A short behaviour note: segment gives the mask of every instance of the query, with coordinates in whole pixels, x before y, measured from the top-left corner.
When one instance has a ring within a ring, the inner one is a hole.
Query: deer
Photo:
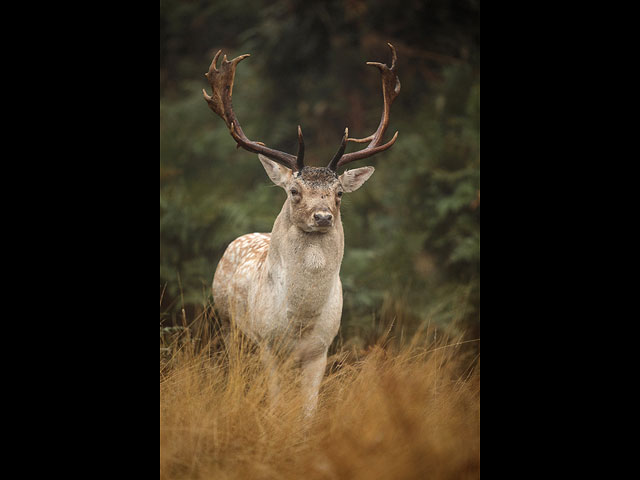
[[[237,65],[251,54],[240,55],[229,62],[225,54],[218,68],[221,49],[216,53],[205,76],[212,89],[212,96],[203,88],[204,99],[213,112],[223,119],[238,148],[256,154],[271,182],[285,190],[287,197],[270,233],[251,233],[238,237],[228,245],[216,268],[212,285],[212,293],[219,320],[232,323],[247,337],[258,345],[262,362],[272,373],[268,394],[273,403],[277,400],[279,388],[276,372],[279,358],[291,359],[299,369],[304,418],[312,417],[317,408],[320,385],[325,373],[328,350],[339,330],[342,315],[343,297],[340,270],[344,252],[344,234],[340,213],[341,200],[344,193],[356,192],[371,176],[375,167],[365,166],[338,173],[339,168],[354,161],[364,159],[389,149],[396,142],[398,131],[387,143],[382,141],[390,119],[390,107],[400,91],[400,82],[397,75],[397,52],[389,42],[392,63],[366,62],[380,70],[382,80],[383,112],[377,131],[364,138],[350,138],[346,127],[338,150],[326,167],[315,167],[304,164],[305,147],[301,128],[298,124],[298,152],[294,155],[270,148],[263,143],[247,138],[233,110],[232,93]],[[347,142],[368,143],[363,149],[345,154]]]

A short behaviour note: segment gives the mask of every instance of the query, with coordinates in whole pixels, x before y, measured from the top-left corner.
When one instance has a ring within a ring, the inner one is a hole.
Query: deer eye
[[[290,191],[290,193],[293,195],[298,195],[299,193],[299,191],[297,189],[293,188]]]
[[[338,197],[342,197],[343,193],[342,191],[338,191],[337,194]]]

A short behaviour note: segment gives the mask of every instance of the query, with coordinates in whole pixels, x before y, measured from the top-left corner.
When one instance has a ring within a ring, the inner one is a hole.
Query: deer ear
[[[348,170],[338,177],[343,187],[346,192],[351,192],[355,191],[361,187],[369,178],[373,173],[375,169],[371,166],[367,166],[352,170]]]
[[[292,174],[292,170],[279,164],[260,154],[258,154],[259,159],[263,165],[267,174],[274,184],[286,188],[286,185]]]

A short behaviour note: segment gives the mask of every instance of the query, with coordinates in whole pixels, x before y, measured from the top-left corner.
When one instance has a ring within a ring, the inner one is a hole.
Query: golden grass
[[[402,345],[386,337],[365,352],[342,349],[331,357],[321,389],[318,411],[310,422],[301,417],[301,400],[292,370],[283,385],[279,403],[272,408],[267,400],[267,377],[257,357],[243,340],[233,341],[225,348],[214,351],[212,347],[219,339],[179,342],[167,346],[161,360],[160,405],[160,479],[364,479],[457,479],[480,478],[480,387],[477,343],[442,338],[437,341],[423,332]]]

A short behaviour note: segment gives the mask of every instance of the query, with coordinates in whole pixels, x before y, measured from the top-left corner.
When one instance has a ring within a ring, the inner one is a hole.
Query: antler
[[[297,156],[269,148],[263,143],[250,140],[245,135],[234,113],[231,99],[236,67],[238,63],[251,55],[245,54],[237,57],[230,61],[224,56],[219,69],[215,66],[222,50],[218,50],[205,76],[206,76],[213,90],[213,95],[209,96],[204,88],[203,95],[210,108],[224,120],[232,136],[239,146],[253,153],[259,153],[295,171],[304,168],[304,143],[301,129],[298,125],[298,138],[299,144]]]
[[[367,137],[359,139],[353,138],[348,138],[348,129],[345,129],[345,134],[338,151],[327,167],[335,171],[340,167],[353,161],[369,157],[387,149],[393,145],[397,138],[398,131],[389,142],[381,145],[383,137],[389,122],[391,105],[400,92],[400,82],[395,72],[397,64],[397,56],[395,48],[389,42],[388,44],[392,53],[392,62],[390,68],[386,64],[375,62],[367,62],[367,65],[372,65],[376,67],[380,70],[382,77],[382,86],[384,106],[381,121],[376,131],[371,135]],[[368,146],[359,151],[346,154],[343,154],[347,141],[358,143],[363,143],[370,142]]]

